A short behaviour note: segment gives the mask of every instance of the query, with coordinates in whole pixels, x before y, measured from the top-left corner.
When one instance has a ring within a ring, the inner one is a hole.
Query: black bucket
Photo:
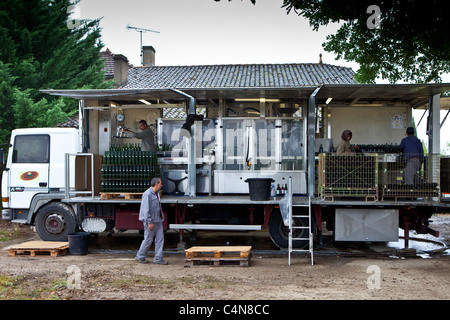
[[[84,232],[76,232],[74,233],[68,234],[69,250],[69,254],[74,255],[86,255],[88,252],[88,246],[90,237],[90,233]]]
[[[249,185],[250,200],[255,201],[266,201],[270,199],[271,183],[275,182],[276,181],[270,178],[249,178],[245,180]]]

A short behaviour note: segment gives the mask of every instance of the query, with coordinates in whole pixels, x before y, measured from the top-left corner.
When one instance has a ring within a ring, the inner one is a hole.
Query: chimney
[[[126,84],[128,75],[128,71],[130,67],[129,61],[128,60],[124,55],[118,54],[114,54],[114,78],[116,86],[119,87]]]
[[[151,46],[144,46],[142,47],[143,61],[143,66],[154,66],[155,64],[155,49]]]

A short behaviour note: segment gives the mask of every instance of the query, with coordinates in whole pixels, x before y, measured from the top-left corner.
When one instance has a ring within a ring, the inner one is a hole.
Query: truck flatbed
[[[251,201],[249,195],[199,195],[195,197],[183,196],[163,195],[161,198],[161,203],[166,204],[185,204],[189,205],[202,204],[238,204],[273,205],[278,205],[283,198],[281,197],[272,197],[267,201]],[[319,198],[310,199],[312,204],[324,206],[357,206],[380,207],[394,207],[417,206],[441,207],[450,208],[450,202],[441,202],[423,199],[411,200],[389,200],[367,201],[363,199],[349,199],[343,198],[332,201],[328,200],[323,200]],[[110,199],[101,199],[99,195],[93,198],[89,196],[79,196],[61,200],[64,202],[69,203],[140,203],[141,199],[137,198],[133,199],[125,199],[125,197],[118,197]],[[293,205],[308,205],[308,197],[304,196],[293,196]]]

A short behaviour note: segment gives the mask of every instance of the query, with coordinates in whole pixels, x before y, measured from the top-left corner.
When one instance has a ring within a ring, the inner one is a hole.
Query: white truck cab
[[[8,156],[2,178],[2,219],[9,220],[19,223],[32,224],[39,220],[35,227],[41,229],[39,233],[44,240],[53,240],[58,241],[66,238],[68,234],[75,231],[75,217],[73,208],[59,201],[64,198],[65,184],[65,154],[81,152],[81,147],[78,129],[72,128],[30,128],[28,129],[17,129],[12,131]],[[70,172],[72,184],[74,180],[74,172]]]

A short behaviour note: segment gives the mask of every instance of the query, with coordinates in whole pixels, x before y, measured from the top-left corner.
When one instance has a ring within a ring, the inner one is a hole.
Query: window
[[[13,153],[13,163],[49,163],[50,145],[50,135],[22,135],[15,137]]]

